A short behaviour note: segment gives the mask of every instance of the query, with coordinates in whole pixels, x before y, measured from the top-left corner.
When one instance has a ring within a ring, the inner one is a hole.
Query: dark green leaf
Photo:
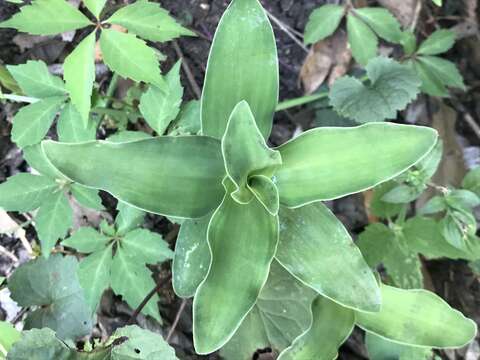
[[[378,38],[368,25],[355,15],[349,14],[347,17],[347,23],[348,39],[354,59],[363,66],[366,66],[369,61],[377,55]]]
[[[439,29],[432,34],[420,45],[418,50],[418,54],[423,55],[436,55],[441,54],[451,49],[455,42],[455,38],[456,36],[454,31],[442,29]]]
[[[324,39],[333,34],[338,27],[345,13],[345,7],[332,4],[326,4],[316,9],[311,13],[305,29],[304,40],[306,44],[312,44]]]
[[[464,90],[466,89],[464,83],[463,78],[455,64],[447,60],[434,56],[419,56],[417,59],[427,67],[429,71],[435,74],[436,78],[440,80],[443,85],[458,88]]]

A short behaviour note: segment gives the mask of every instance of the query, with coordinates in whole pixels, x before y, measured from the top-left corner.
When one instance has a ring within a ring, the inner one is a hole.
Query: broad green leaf
[[[149,134],[141,131],[134,131],[124,130],[116,133],[112,135],[107,138],[107,141],[117,143],[128,142],[147,139],[153,137]]]
[[[109,287],[111,274],[112,260],[112,245],[107,247],[103,246],[103,250],[94,253],[83,259],[79,266],[78,276],[80,284],[84,290],[85,298],[87,304],[92,314],[95,313],[104,291]]]
[[[269,148],[258,128],[248,103],[242,100],[234,109],[229,119],[225,133],[222,139],[222,151],[226,169],[228,175],[235,185],[235,190],[231,195],[235,200],[241,204],[245,204],[249,202],[253,199],[253,194],[249,189],[249,176],[255,174],[265,174],[272,176],[276,168],[281,165],[281,158],[279,152]]]
[[[194,329],[194,343],[197,353],[204,354],[213,352],[221,347],[232,337],[254,305],[260,292],[266,281],[277,245],[278,239],[278,217],[271,216],[255,198],[247,205],[238,204],[227,192],[222,203],[215,212],[210,222],[208,230],[208,239],[212,260],[207,277],[198,288],[194,298],[193,307]]]
[[[161,42],[168,41],[181,36],[196,36],[193,32],[181,26],[169,15],[167,11],[162,8],[156,3],[143,0],[139,0],[134,3],[121,8],[112,15],[106,22],[122,26],[138,36],[148,40]]]
[[[155,213],[180,217],[200,217],[213,210],[221,201],[224,191],[221,182],[225,172],[219,141],[208,137],[172,137],[168,136],[118,144],[101,141],[78,144],[68,144],[45,141],[42,145],[47,156],[56,167],[69,178],[85,186],[104,190],[109,192],[121,200],[141,209]],[[136,164],[133,172],[132,164]]]
[[[142,40],[138,39],[135,35],[121,32],[110,29],[103,29],[100,38],[100,45],[103,56],[103,60],[110,69],[122,76],[139,82],[142,81],[147,83],[151,83],[164,89],[165,84],[164,80],[160,74],[159,63],[155,51],[151,48]]]
[[[402,36],[402,32],[398,20],[388,10],[384,8],[370,7],[355,9],[355,14],[359,16],[362,20],[366,22],[378,36],[390,42],[395,43],[400,43]]]
[[[99,251],[105,248],[110,240],[110,238],[100,233],[91,227],[80,227],[73,235],[62,241],[62,245],[73,248],[79,252],[87,254],[94,252]]]
[[[64,78],[66,83],[66,87],[70,93],[71,101],[80,114],[84,128],[88,128],[89,114],[91,107],[91,101],[93,86],[95,79],[95,64],[94,59],[95,55],[96,33],[94,30],[92,33],[82,40],[78,46],[68,55],[64,62]]]
[[[455,38],[456,36],[454,31],[442,29],[439,29],[432,34],[422,43],[420,45],[417,53],[421,55],[436,55],[441,54],[451,49],[455,42]]]
[[[174,257],[172,267],[172,282],[173,288],[177,296],[184,298],[193,297],[198,287],[207,275],[211,260],[210,252],[207,241],[207,235],[208,225],[211,218],[211,213],[199,219],[186,219],[182,224],[177,238]]]
[[[130,254],[134,253],[136,257],[141,258],[143,262],[151,264],[156,264],[173,258],[173,252],[169,248],[168,244],[160,235],[145,229],[137,229],[128,233],[120,240],[120,244],[124,251]]]
[[[303,285],[275,261],[273,261],[267,282],[260,294],[254,307],[230,341],[221,349],[221,354],[225,359],[234,360],[251,360],[255,352],[260,349],[270,348],[279,353],[287,347],[310,326],[312,320],[311,303],[317,295],[314,291]]]
[[[263,175],[253,175],[249,180],[248,187],[253,193],[257,199],[265,208],[271,215],[275,216],[278,214],[280,205],[279,200],[279,195],[278,190],[276,186],[270,178]]]
[[[342,224],[323,203],[315,203],[293,210],[282,207],[280,211],[280,239],[275,257],[290,273],[305,284],[326,297],[346,307],[366,311],[378,311],[381,303],[380,292],[374,275],[363,258],[361,253]],[[339,282],[343,286],[338,286]]]
[[[281,204],[291,207],[296,207],[316,201],[335,199],[373,187],[400,174],[423,158],[433,147],[437,140],[437,132],[431,128],[385,123],[373,123],[351,128],[319,128],[308,131],[278,148],[282,156],[283,164],[275,175],[276,184],[279,190]],[[329,176],[318,176],[326,171]]]
[[[329,94],[330,103],[339,114],[354,119],[359,123],[368,122],[378,122],[387,119],[395,119],[399,110],[405,109],[408,104],[415,99],[419,91],[420,82],[414,72],[406,66],[400,64],[390,59],[382,57],[378,57],[370,61],[366,67],[367,74],[371,84],[366,85],[354,77],[346,76],[339,79],[333,85]]]
[[[347,15],[347,23],[348,39],[354,59],[361,65],[366,66],[369,61],[377,55],[378,38],[368,25],[359,18],[351,14]]]
[[[28,315],[25,324],[25,329],[48,327],[55,331],[60,339],[72,339],[89,334],[92,325],[89,311],[85,302],[83,291],[78,282],[77,274],[78,262],[73,256],[63,257],[59,254],[55,254],[46,259],[41,257],[26,263],[19,267],[8,280],[12,298],[21,306],[27,307],[32,306],[40,307]]]
[[[67,234],[69,229],[73,223],[73,212],[66,196],[63,191],[59,191],[54,194],[50,195],[42,204],[39,209],[35,221],[35,228],[39,237],[42,249],[42,252],[45,257],[49,256],[51,250],[59,239],[63,239]]]
[[[468,190],[462,189],[453,189],[447,194],[445,198],[446,202],[450,207],[460,211],[467,210],[471,210],[476,207],[480,205],[480,197],[476,194]]]
[[[311,44],[320,41],[333,34],[338,27],[345,13],[345,7],[331,4],[326,4],[316,9],[311,13],[305,29],[304,40],[306,44]]]
[[[116,217],[115,222],[116,231],[118,235],[124,235],[128,232],[142,225],[145,217],[145,212],[120,201],[119,201],[117,205],[117,209],[118,213]]]
[[[389,341],[372,333],[367,333],[365,337],[365,342],[371,360],[390,360],[394,359],[401,360],[432,360],[432,353],[431,349],[421,348],[403,345]]]
[[[449,61],[436,56],[417,56],[418,61],[424,64],[428,68],[430,72],[434,73],[437,78],[441,81],[443,85],[457,88],[465,90],[465,86],[463,78],[455,64]]]
[[[136,258],[137,254],[130,254],[120,246],[114,256],[111,271],[111,288],[117,295],[121,295],[123,299],[133,309],[137,308],[149,292],[155,287],[155,283],[152,278],[152,274],[145,265],[145,262],[140,261]],[[142,310],[142,313],[151,316],[161,323],[161,319],[157,304],[159,295],[155,294]]]
[[[68,103],[63,109],[57,122],[57,131],[60,142],[70,142],[74,143],[95,140],[96,136],[96,124],[92,121],[89,122],[86,128],[80,114],[72,104]]]
[[[404,290],[382,285],[382,307],[379,313],[368,313],[356,312],[356,324],[367,331],[401,344],[425,347],[444,348],[455,348],[462,347],[470,342],[475,336],[477,331],[476,324],[471,320],[465,317],[458,311],[450,307],[443,299],[431,292],[424,290]]]
[[[48,159],[46,157],[42,149],[41,144],[37,144],[29,146],[22,149],[24,158],[27,162],[30,167],[42,175],[51,178],[51,180],[67,180],[56,168],[52,166]]]
[[[4,321],[0,321],[0,359],[4,359],[7,354],[10,350],[14,343],[20,339],[20,332],[13,327],[10,323]]]
[[[180,81],[180,71],[181,61],[178,61],[165,77],[166,85],[166,89],[160,89],[157,87],[152,85],[141,97],[139,108],[147,123],[160,135],[164,134],[171,121],[175,119],[179,113],[183,95],[183,88]]]
[[[10,65],[6,67],[26,95],[32,97],[40,99],[50,97],[61,96],[67,94],[62,80],[55,76],[51,75],[46,65],[43,61],[30,61],[32,60],[26,62],[28,63],[17,65]]]
[[[278,360],[306,360],[310,359],[321,360],[332,360],[337,358],[340,345],[346,340],[352,331],[355,323],[355,315],[353,311],[343,307],[319,295],[312,304],[312,310],[313,320],[308,330],[294,341],[292,345],[279,355]]]
[[[183,105],[180,113],[177,120],[173,122],[169,131],[168,135],[176,136],[181,135],[186,135],[190,134],[195,135],[199,133],[201,129],[200,110],[200,101],[195,100],[187,102]]]
[[[0,207],[7,211],[14,211],[25,212],[37,209],[58,187],[58,184],[54,181],[44,176],[39,176],[26,173],[21,173],[8,178],[7,181],[0,185]]]
[[[91,209],[99,210],[100,211],[105,209],[102,204],[102,200],[99,195],[97,190],[89,188],[76,184],[71,184],[71,191],[74,197],[81,205]]]
[[[401,184],[396,186],[391,190],[384,195],[381,200],[389,203],[400,204],[404,204],[409,203],[413,201],[421,194],[413,187],[405,184]]]
[[[108,0],[83,0],[83,2],[87,8],[98,20],[100,15],[102,11],[107,1]]]
[[[462,187],[475,193],[479,196],[480,196],[480,167],[476,167],[469,172],[468,173],[465,177],[462,182]]]
[[[21,148],[38,143],[45,137],[56,115],[63,103],[65,99],[64,97],[51,97],[31,104],[21,108],[15,116],[13,120],[13,126],[11,136],[13,141]]]
[[[423,62],[415,61],[410,65],[415,71],[417,75],[421,81],[421,85],[420,89],[425,93],[431,96],[445,97],[448,96],[448,92],[446,88],[441,81],[437,76],[434,71],[430,70]]]
[[[55,336],[55,332],[48,328],[41,329],[34,329],[22,332],[21,339],[14,344],[11,351],[7,354],[7,360],[32,360],[32,354],[35,354],[35,360],[46,360],[55,359],[64,360],[69,359],[70,354],[70,350],[65,343],[60,340]]]
[[[92,24],[81,12],[64,0],[34,0],[31,5],[22,6],[19,12],[4,22],[0,23],[0,28],[14,28],[23,32],[27,32],[34,35],[52,35],[85,27]]]
[[[272,127],[272,121],[278,99],[278,86],[279,81],[277,53],[275,40],[272,28],[265,12],[258,0],[241,0],[232,2],[224,14],[218,26],[210,52],[202,97],[202,134],[218,138],[222,137],[226,128],[228,120],[235,106],[241,101],[245,100],[250,106],[259,129],[264,138],[268,138]]]

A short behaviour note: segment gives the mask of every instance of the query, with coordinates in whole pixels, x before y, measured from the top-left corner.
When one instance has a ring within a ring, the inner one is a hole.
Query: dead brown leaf
[[[328,85],[332,85],[335,80],[346,73],[352,57],[351,51],[348,45],[347,34],[343,31],[337,31],[334,35],[313,45],[302,67],[300,74],[300,79],[307,94],[311,94],[328,79]]]

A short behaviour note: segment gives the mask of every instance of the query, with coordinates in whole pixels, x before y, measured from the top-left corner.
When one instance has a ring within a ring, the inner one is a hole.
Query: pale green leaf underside
[[[280,238],[276,258],[292,275],[319,293],[344,306],[365,311],[379,311],[381,302],[380,293],[375,277],[345,228],[323,203],[315,203],[293,210],[282,207],[280,211]]]
[[[258,0],[244,0],[232,2],[219,23],[210,52],[202,97],[202,134],[219,138],[223,136],[230,115],[235,106],[241,101],[245,100],[250,106],[256,120],[258,127],[264,138],[268,138],[271,130],[273,116],[278,98],[278,66],[276,45],[273,31],[266,15]]]
[[[466,345],[475,337],[477,330],[476,324],[471,320],[465,317],[458,311],[452,308],[443,300],[435,294],[425,290],[404,290],[382,285],[382,309],[377,313],[368,313],[356,312],[356,324],[366,330],[398,343],[423,347],[446,348],[457,348]]]
[[[105,190],[123,201],[146,211],[177,217],[201,217],[216,208],[221,201],[224,191],[221,181],[225,173],[219,141],[208,137],[162,137],[118,144],[101,141],[76,144],[57,143],[48,141],[43,143],[45,153],[52,163],[56,167],[69,178],[85,186]]]
[[[326,4],[318,8],[312,12],[307,23],[304,36],[304,40],[306,44],[311,44],[324,39],[333,34],[338,27],[345,13],[345,8],[342,6],[330,4]]]
[[[254,306],[258,296],[267,279],[270,267],[278,243],[278,217],[271,216],[256,199],[245,205],[238,204],[227,192],[222,203],[213,215],[208,228],[208,240],[212,258],[212,262],[207,277],[198,288],[194,298],[193,308],[194,326],[194,342],[197,353],[204,354],[211,353],[223,346],[233,335],[249,312]]]
[[[351,128],[321,128],[310,130],[278,148],[282,157],[283,164],[277,171],[275,175],[275,181],[280,193],[280,203],[289,207],[296,207],[316,201],[335,199],[373,187],[398,175],[422,159],[433,147],[437,140],[437,132],[431,128],[383,123],[373,123]]]

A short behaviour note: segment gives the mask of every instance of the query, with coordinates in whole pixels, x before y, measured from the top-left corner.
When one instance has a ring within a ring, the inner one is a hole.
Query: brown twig
[[[183,53],[177,41],[175,39],[172,43],[175,51],[177,55],[182,61],[182,68],[185,73],[194,93],[198,100],[201,98],[201,90],[195,79],[195,78],[189,66],[188,62]]]
[[[182,302],[178,310],[175,318],[170,329],[166,338],[166,342],[169,342],[177,326],[181,316],[185,308],[187,301],[186,299],[182,299]]]
[[[143,309],[146,305],[151,299],[160,289],[162,285],[159,282],[147,295],[135,310],[131,316],[128,322],[129,326],[130,325],[135,323],[138,316]]]
[[[295,36],[294,32],[296,32],[295,30],[291,28],[273,15],[269,11],[265,10],[269,18],[283,31],[300,47],[306,52],[308,53],[309,51],[307,47]]]

